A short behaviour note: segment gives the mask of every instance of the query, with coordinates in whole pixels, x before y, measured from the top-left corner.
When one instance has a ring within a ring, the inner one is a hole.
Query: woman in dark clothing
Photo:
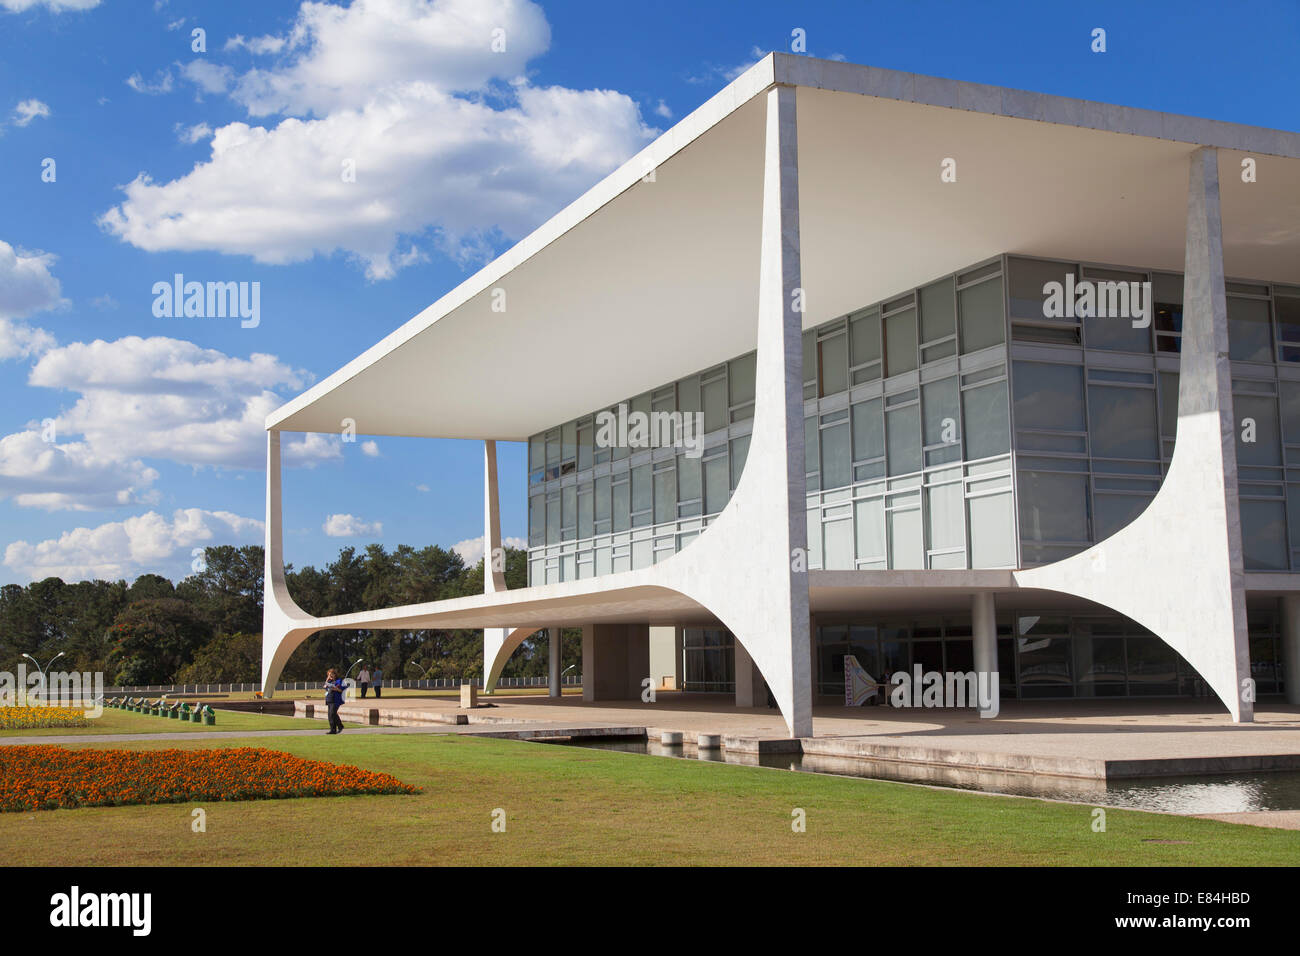
[[[326,733],[333,734],[342,732],[343,728],[342,722],[338,715],[338,710],[343,701],[344,693],[344,685],[338,677],[336,669],[330,668],[327,673],[327,677],[324,687],[326,691],[325,700],[328,710],[329,729]]]

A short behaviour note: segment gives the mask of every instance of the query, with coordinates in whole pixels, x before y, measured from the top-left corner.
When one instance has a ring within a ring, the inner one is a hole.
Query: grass
[[[0,731],[0,738],[85,735],[230,731],[236,732],[283,729],[311,729],[315,724],[293,717],[217,710],[216,724],[212,727],[179,720],[105,707],[99,718],[91,718],[88,727],[24,729]]]
[[[320,735],[274,740],[275,750],[379,771],[424,788],[423,794],[63,810],[0,815],[0,853],[14,863],[28,862],[23,848],[40,846],[40,865],[316,865],[324,842],[344,839],[359,849],[349,862],[367,865],[601,864],[900,865],[1294,865],[1300,861],[1300,833],[1133,811],[1107,810],[1105,833],[1092,832],[1092,807],[924,788],[901,784],[454,735]],[[128,748],[263,745],[267,742],[232,740],[145,742],[123,745]],[[191,832],[191,810],[198,805],[206,810],[207,833]],[[807,832],[792,832],[792,809],[806,810]],[[506,833],[491,831],[492,813],[498,807],[506,812]]]

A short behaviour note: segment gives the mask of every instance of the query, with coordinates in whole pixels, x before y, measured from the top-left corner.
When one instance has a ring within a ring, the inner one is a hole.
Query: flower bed
[[[20,730],[67,727],[72,728],[89,726],[90,721],[81,709],[52,706],[0,706],[0,730]]]
[[[229,801],[365,794],[418,793],[420,788],[409,786],[393,777],[355,767],[305,759],[285,753],[260,748],[133,750],[71,749],[55,746],[14,746],[0,750],[0,812],[200,801]]]

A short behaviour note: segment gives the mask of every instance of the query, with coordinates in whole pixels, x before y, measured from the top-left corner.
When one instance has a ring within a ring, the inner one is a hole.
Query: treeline
[[[58,654],[55,670],[102,671],[108,684],[244,682],[260,680],[264,550],[259,546],[205,548],[202,569],[176,583],[153,573],[140,576],[132,584],[99,580],[67,583],[58,578],[0,588],[0,669],[14,671],[28,653],[44,666]],[[285,569],[290,594],[305,612],[319,616],[483,594],[483,563],[468,568],[456,552],[433,546],[418,549],[403,545],[389,552],[377,544],[363,551],[344,547],[335,561],[323,568]],[[318,680],[329,666],[346,669],[359,658],[383,668],[388,679],[428,677],[473,677],[482,675],[481,631],[374,631],[325,631],[308,638],[291,657],[282,680]],[[505,676],[540,676],[546,673],[548,651],[544,640],[525,643],[507,665]],[[506,580],[512,588],[526,585],[526,553],[506,548]],[[564,642],[565,666],[580,659],[580,636],[570,631]]]

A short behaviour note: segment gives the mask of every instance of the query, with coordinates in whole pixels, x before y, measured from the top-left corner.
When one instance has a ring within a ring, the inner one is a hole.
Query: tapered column
[[[491,594],[506,591],[503,554],[501,547],[499,497],[496,446],[494,440],[485,440],[484,501],[484,594]],[[484,628],[484,692],[493,692],[505,661],[501,657],[510,631],[505,628]]]
[[[281,437],[278,430],[267,430],[267,464],[264,557],[264,577],[262,651],[262,690],[264,697],[272,697],[278,680],[289,657],[299,644],[317,629],[312,624],[313,619],[299,608],[289,595],[284,573],[281,462]]]
[[[548,630],[549,658],[549,697],[556,698],[562,696],[561,675],[562,643],[561,628],[552,625]]]
[[[1146,627],[1181,654],[1217,694],[1237,722],[1254,719],[1245,605],[1244,568],[1237,481],[1236,438],[1231,386],[1217,150],[1200,147],[1189,157],[1184,293],[1176,444],[1168,471],[1155,498],[1138,518],[1095,546],[1060,562],[1014,573],[1020,587],[1045,588],[1082,597],[1118,611]]]

